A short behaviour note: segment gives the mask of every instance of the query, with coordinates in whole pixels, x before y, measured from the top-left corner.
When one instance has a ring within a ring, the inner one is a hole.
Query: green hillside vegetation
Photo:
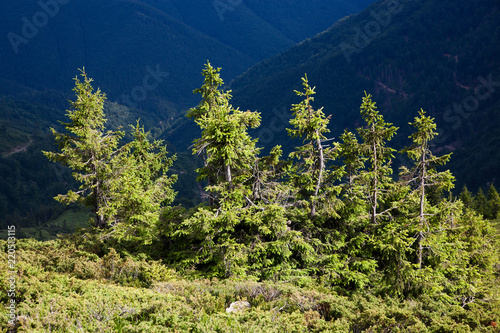
[[[81,234],[70,238],[42,243],[34,240],[21,240],[16,243],[16,254],[20,259],[16,265],[19,275],[16,280],[16,298],[18,315],[17,332],[129,332],[340,332],[385,331],[416,332],[495,332],[490,321],[499,319],[498,302],[473,304],[465,308],[425,296],[418,299],[406,300],[379,296],[363,291],[346,295],[318,285],[301,286],[291,282],[261,282],[232,279],[186,279],[159,261],[147,259],[140,255],[132,256],[120,255],[109,246],[98,249],[98,238],[86,243]],[[241,314],[226,313],[229,304],[238,300],[247,300],[253,308]],[[1,281],[7,280],[7,254],[1,251]],[[8,332],[7,316],[0,317],[2,332]],[[2,305],[9,300],[3,288],[0,294]],[[0,247],[5,250],[7,242],[0,239]]]
[[[91,227],[52,241],[18,240],[3,241],[1,281],[9,281],[8,249],[16,248],[15,297],[2,287],[0,298],[6,303],[14,299],[19,317],[9,323],[6,315],[0,319],[7,330],[15,326],[18,332],[70,331],[135,332],[344,332],[348,331],[449,332],[493,332],[500,317],[500,265],[498,234],[490,220],[500,217],[500,198],[494,186],[474,196],[465,188],[458,199],[449,194],[456,181],[449,170],[442,170],[452,155],[434,155],[429,146],[437,134],[435,120],[423,110],[415,112],[406,148],[399,152],[389,145],[400,129],[387,122],[371,96],[365,92],[359,109],[363,123],[355,132],[346,131],[333,141],[327,126],[333,119],[316,106],[316,91],[306,75],[302,80],[302,89],[294,91],[301,101],[293,105],[288,133],[303,142],[286,157],[277,145],[265,156],[247,131],[260,125],[260,113],[240,110],[231,106],[231,92],[224,90],[220,70],[207,63],[203,71],[204,83],[196,92],[203,100],[187,114],[201,130],[201,136],[193,142],[193,151],[203,162],[197,171],[207,201],[192,209],[171,205],[175,195],[172,189],[176,176],[168,174],[176,159],[168,156],[162,141],[151,141],[140,125],[132,126],[133,140],[120,144],[123,132],[105,128],[104,94],[92,86],[84,71],[75,86],[76,99],[70,104],[63,132],[52,130],[60,149],[43,154],[69,167],[79,185],[55,199],[65,203],[80,202],[91,209]],[[391,165],[397,154],[405,154],[412,163],[394,175]],[[241,314],[225,311],[234,300],[248,302],[250,307]]]

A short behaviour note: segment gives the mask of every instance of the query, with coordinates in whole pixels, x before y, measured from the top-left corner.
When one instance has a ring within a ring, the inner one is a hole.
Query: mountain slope
[[[58,14],[49,18],[46,25],[39,28],[33,25],[44,12],[37,3],[20,2],[14,5],[1,2],[0,11],[10,14],[0,24],[0,31],[3,36],[11,36],[0,41],[2,63],[9,66],[0,66],[0,77],[38,89],[49,88],[69,92],[73,85],[72,78],[78,73],[76,69],[84,67],[110,99],[135,107],[146,100],[150,109],[166,112],[173,108],[180,109],[192,104],[194,99],[189,92],[197,86],[200,64],[205,63],[208,54],[214,62],[224,63],[228,68],[227,73],[229,77],[241,72],[253,63],[252,59],[237,50],[217,41],[158,10],[140,2],[123,0],[99,1],[80,1],[76,0],[60,6]],[[32,23],[37,34],[27,34]],[[28,19],[29,23],[22,23],[21,18]],[[154,77],[147,80],[148,75]]]
[[[3,17],[0,23],[0,35],[7,37],[0,39],[0,78],[37,89],[49,88],[69,92],[78,68],[84,67],[111,99],[130,106],[148,108],[155,112],[166,112],[170,114],[194,105],[197,99],[190,92],[200,84],[199,71],[208,58],[215,64],[225,68],[224,77],[229,80],[241,73],[256,62],[287,49],[305,36],[312,36],[334,22],[337,18],[361,9],[372,0],[360,0],[349,6],[324,0],[310,6],[311,10],[304,13],[302,3],[297,1],[284,5],[254,1],[228,4],[220,8],[221,1],[200,1],[112,0],[104,2],[93,0],[74,0],[69,2],[50,0],[38,2],[24,0],[15,2],[1,2],[0,7]],[[151,71],[158,73],[161,82],[150,82],[149,89],[144,90],[144,81]],[[310,23],[292,30],[300,13],[303,21],[312,21],[316,15],[321,23],[315,24]],[[272,17],[260,17],[270,9],[276,10]]]
[[[360,124],[359,105],[364,91],[371,93],[386,118],[401,128],[395,145],[401,147],[407,144],[410,126],[404,125],[412,120],[419,108],[424,108],[436,119],[441,135],[434,143],[438,152],[456,151],[451,167],[459,179],[459,187],[464,181],[476,188],[499,178],[498,172],[486,151],[478,154],[477,148],[484,142],[478,135],[488,133],[499,139],[500,87],[500,27],[499,3],[491,0],[471,1],[414,1],[378,1],[362,12],[340,21],[326,31],[293,47],[286,52],[256,65],[231,83],[234,97],[233,103],[243,109],[260,110],[263,114],[263,124],[269,124],[256,132],[257,136],[267,135],[264,143],[291,145],[283,129],[288,125],[287,115],[282,110],[289,110],[291,104],[298,102],[292,90],[300,88],[300,79],[306,72],[310,82],[317,87],[315,107],[324,106],[326,114],[332,114],[332,136],[338,137],[345,127],[353,131]],[[467,163],[468,152],[472,147],[476,147],[475,164]],[[493,140],[491,150],[499,151],[498,140]]]
[[[243,1],[239,0],[235,1],[218,0],[202,2],[194,0],[179,1],[169,0],[142,0],[150,5],[171,15],[180,21],[250,56],[256,60],[262,60],[285,50],[306,38],[313,36],[329,27],[336,21],[344,16],[359,12],[375,0],[358,0],[354,1],[334,0],[317,0],[311,3],[297,0],[283,2],[275,0],[269,1],[251,0]]]

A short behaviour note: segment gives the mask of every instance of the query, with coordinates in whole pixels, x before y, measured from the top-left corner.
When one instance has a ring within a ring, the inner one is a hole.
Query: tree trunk
[[[230,188],[232,188],[232,178],[231,169],[230,165],[226,165],[225,168],[225,178],[227,183],[229,184]]]
[[[314,196],[317,197],[319,192],[320,187],[322,182],[323,171],[325,167],[323,148],[321,144],[321,142],[319,138],[316,141],[316,143],[318,151],[318,160],[319,168],[318,172],[319,172],[314,193]],[[316,211],[316,205],[313,201],[311,209],[311,217],[315,215]],[[316,129],[316,134],[318,134],[318,132]]]
[[[378,173],[377,162],[378,164],[377,156],[377,152],[376,145],[377,144],[373,143],[373,151],[374,157],[373,164],[374,168],[373,187],[373,196],[371,220],[372,224],[376,224],[377,202],[378,204],[378,178],[377,171]]]
[[[424,211],[425,197],[425,188],[426,166],[425,149],[423,149],[422,154],[422,170],[420,182],[420,208],[419,213],[420,227],[420,231],[417,239],[418,245],[418,261],[417,263],[420,269],[422,268],[423,246],[422,248],[423,231],[425,219]]]

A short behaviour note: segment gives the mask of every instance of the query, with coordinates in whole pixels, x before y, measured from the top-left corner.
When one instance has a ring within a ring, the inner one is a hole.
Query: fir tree
[[[488,190],[487,197],[488,201],[488,205],[487,218],[492,219],[499,219],[500,217],[500,198],[499,194],[493,184],[491,184]]]
[[[77,97],[74,102],[70,102],[71,107],[66,114],[70,121],[69,123],[62,123],[68,133],[59,133],[55,129],[51,129],[61,152],[43,152],[52,161],[59,162],[74,170],[73,177],[82,184],[77,192],[71,190],[65,195],[57,195],[56,200],[68,204],[79,201],[91,207],[94,217],[94,227],[101,228],[109,228],[109,218],[103,211],[108,204],[109,180],[113,176],[110,171],[109,161],[113,153],[117,148],[119,140],[125,133],[117,131],[105,131],[105,121],[103,109],[105,96],[98,88],[95,92],[91,85],[92,79],[88,78],[83,69],[81,72],[82,82],[76,77],[74,90]]]
[[[386,142],[391,140],[396,133],[398,128],[389,123],[385,122],[383,117],[376,108],[376,103],[372,101],[372,96],[365,92],[360,109],[362,117],[366,123],[366,127],[357,129],[363,140],[361,147],[362,154],[368,158],[369,168],[363,175],[368,184],[368,200],[370,204],[370,220],[373,225],[377,223],[377,217],[385,213],[378,211],[380,204],[384,202],[383,198],[386,191],[392,182],[390,175],[392,174],[391,163],[395,149],[386,146]]]
[[[72,108],[66,113],[71,122],[63,123],[68,133],[60,133],[53,129],[52,130],[61,152],[43,152],[50,160],[60,162],[74,170],[73,177],[82,184],[78,192],[70,191],[65,195],[58,195],[56,199],[67,204],[78,201],[90,206],[94,216],[94,227],[104,229],[122,224],[133,226],[134,232],[151,233],[153,225],[157,222],[161,206],[172,201],[175,195],[171,187],[177,176],[167,176],[166,174],[174,159],[167,156],[166,148],[158,141],[150,143],[143,128],[137,124],[133,131],[134,140],[130,143],[118,148],[120,138],[125,134],[118,131],[106,131],[103,107],[106,96],[99,91],[93,92],[92,81],[82,69],[82,81],[75,77],[77,100],[71,103]]]
[[[436,168],[447,163],[451,156],[451,153],[440,157],[433,156],[429,144],[438,133],[436,131],[436,125],[433,118],[425,115],[425,111],[420,108],[419,117],[415,117],[414,123],[409,123],[417,129],[410,137],[413,142],[412,146],[403,151],[416,163],[410,171],[405,167],[402,168],[402,175],[409,176],[409,183],[414,185],[417,194],[419,198],[418,220],[419,224],[417,239],[417,246],[418,250],[417,259],[418,268],[422,267],[423,246],[422,242],[425,235],[425,230],[428,229],[426,205],[426,191],[428,187],[433,187],[438,190],[443,188],[449,191],[453,186],[453,182],[454,178],[449,170],[442,172],[437,172]]]
[[[109,203],[105,210],[107,216],[112,216],[116,225],[120,225],[125,233],[139,238],[143,241],[149,243],[159,218],[162,207],[171,203],[176,197],[172,187],[177,179],[177,175],[171,175],[167,174],[176,157],[169,157],[165,146],[162,141],[157,140],[152,142],[148,139],[148,134],[137,122],[136,126],[131,126],[134,140],[120,148],[114,155],[110,161],[111,169],[114,176],[109,185],[111,197],[108,201]]]
[[[480,187],[474,200],[474,209],[485,218],[488,214],[488,201],[482,189]]]
[[[291,105],[294,118],[290,120],[290,124],[295,128],[287,129],[290,136],[295,137],[302,138],[306,144],[290,154],[291,158],[298,159],[300,162],[292,171],[291,179],[296,187],[300,188],[305,199],[312,201],[311,206],[310,215],[314,216],[316,212],[317,200],[324,181],[328,176],[325,167],[326,160],[331,153],[330,149],[323,146],[323,141],[327,139],[324,134],[329,132],[327,127],[329,122],[330,116],[326,117],[322,108],[315,110],[311,104],[314,100],[315,88],[310,86],[308,82],[307,75],[301,79],[304,91],[295,91],[296,95],[304,98],[300,103]]]
[[[202,94],[202,100],[198,107],[191,110],[187,116],[193,118],[202,130],[202,136],[194,141],[193,153],[203,156],[204,167],[199,169],[199,180],[208,179],[208,190],[214,194],[210,202],[211,206],[216,205],[225,185],[229,191],[242,184],[250,174],[259,151],[256,147],[257,140],[252,140],[247,132],[247,128],[257,128],[260,124],[260,115],[256,112],[243,112],[238,109],[234,109],[229,103],[231,98],[230,91],[223,92],[220,87],[224,84],[219,74],[220,68],[214,69],[208,61],[202,73],[205,77],[203,86],[193,92]]]
[[[462,202],[464,204],[464,208],[473,209],[474,203],[474,198],[473,194],[469,191],[467,187],[464,184],[464,186],[461,193],[459,194],[459,198]]]

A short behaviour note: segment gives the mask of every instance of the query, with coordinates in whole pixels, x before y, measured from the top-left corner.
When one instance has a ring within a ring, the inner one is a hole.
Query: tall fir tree
[[[370,204],[370,220],[373,225],[377,224],[377,216],[385,214],[385,211],[381,212],[378,209],[384,201],[384,195],[393,181],[390,176],[392,173],[391,163],[395,149],[386,146],[386,143],[392,139],[398,129],[390,123],[386,123],[383,117],[377,109],[376,103],[372,101],[372,96],[365,92],[360,109],[362,117],[366,124],[366,127],[359,128],[358,131],[363,140],[361,147],[362,152],[368,159],[368,171],[364,172],[363,176],[368,184],[368,200]]]
[[[95,92],[91,84],[92,81],[82,69],[81,74],[82,81],[76,76],[75,85],[76,100],[70,102],[71,107],[65,115],[70,119],[70,123],[62,123],[68,133],[59,133],[55,129],[51,129],[61,152],[44,152],[45,156],[52,161],[59,162],[73,170],[73,176],[81,185],[77,192],[70,190],[66,195],[57,195],[56,200],[67,204],[79,201],[90,207],[94,216],[94,226],[102,229],[109,228],[110,222],[104,211],[108,204],[109,181],[113,176],[108,162],[118,146],[119,141],[125,133],[118,131],[105,131],[105,121],[103,107],[106,97],[98,88]]]
[[[433,155],[430,148],[430,143],[438,133],[436,131],[436,125],[433,118],[425,115],[425,111],[420,108],[419,116],[415,118],[413,123],[409,123],[417,130],[410,136],[413,142],[412,146],[403,150],[411,160],[416,161],[413,167],[410,171],[406,167],[402,167],[402,176],[408,178],[408,183],[415,188],[415,192],[418,196],[419,205],[417,218],[419,225],[416,239],[417,245],[417,266],[422,269],[423,247],[423,240],[429,227],[427,220],[429,213],[426,209],[426,200],[427,188],[432,187],[438,190],[443,189],[450,190],[453,186],[454,178],[449,170],[438,172],[436,168],[446,164],[449,160],[452,153],[438,157]]]
[[[230,91],[222,92],[223,81],[220,77],[220,68],[214,69],[208,61],[202,73],[205,77],[203,86],[193,92],[202,94],[202,100],[198,107],[191,110],[187,115],[195,121],[202,130],[201,138],[194,140],[193,153],[202,156],[205,166],[199,169],[199,180],[208,179],[208,190],[213,194],[210,202],[210,206],[217,206],[222,192],[229,189],[229,192],[243,183],[251,172],[260,149],[256,147],[257,140],[252,140],[247,131],[248,128],[257,128],[260,124],[260,114],[256,112],[243,112],[238,109],[234,109],[229,103],[231,98]]]
[[[133,231],[138,237],[151,240],[152,230],[157,222],[162,205],[172,202],[175,195],[172,186],[176,179],[175,175],[167,176],[168,169],[172,164],[175,157],[169,158],[166,149],[160,141],[150,142],[143,128],[137,124],[133,129],[134,141],[119,147],[119,141],[125,133],[120,131],[105,131],[106,119],[103,110],[105,95],[98,90],[94,93],[91,80],[83,69],[81,75],[83,82],[75,77],[76,85],[74,89],[77,95],[76,102],[70,102],[72,108],[66,113],[71,122],[63,124],[68,133],[60,133],[51,129],[59,146],[60,152],[43,152],[50,160],[64,164],[73,170],[73,177],[82,184],[77,192],[70,190],[67,194],[56,196],[57,200],[68,204],[79,201],[90,207],[94,217],[94,226],[100,229],[126,225],[129,231]]]
[[[326,161],[332,154],[332,149],[324,147],[325,133],[329,132],[328,126],[330,117],[325,116],[322,108],[315,110],[311,104],[314,100],[315,88],[310,86],[306,74],[302,79],[303,91],[295,91],[296,95],[304,98],[300,103],[291,105],[294,118],[289,121],[293,128],[287,130],[289,135],[293,137],[302,138],[305,145],[296,148],[296,150],[290,154],[290,157],[300,161],[291,172],[291,177],[292,181],[296,187],[301,189],[302,195],[305,199],[310,201],[310,215],[314,216],[316,213],[318,197],[321,191],[325,179],[328,177],[326,167]]]

